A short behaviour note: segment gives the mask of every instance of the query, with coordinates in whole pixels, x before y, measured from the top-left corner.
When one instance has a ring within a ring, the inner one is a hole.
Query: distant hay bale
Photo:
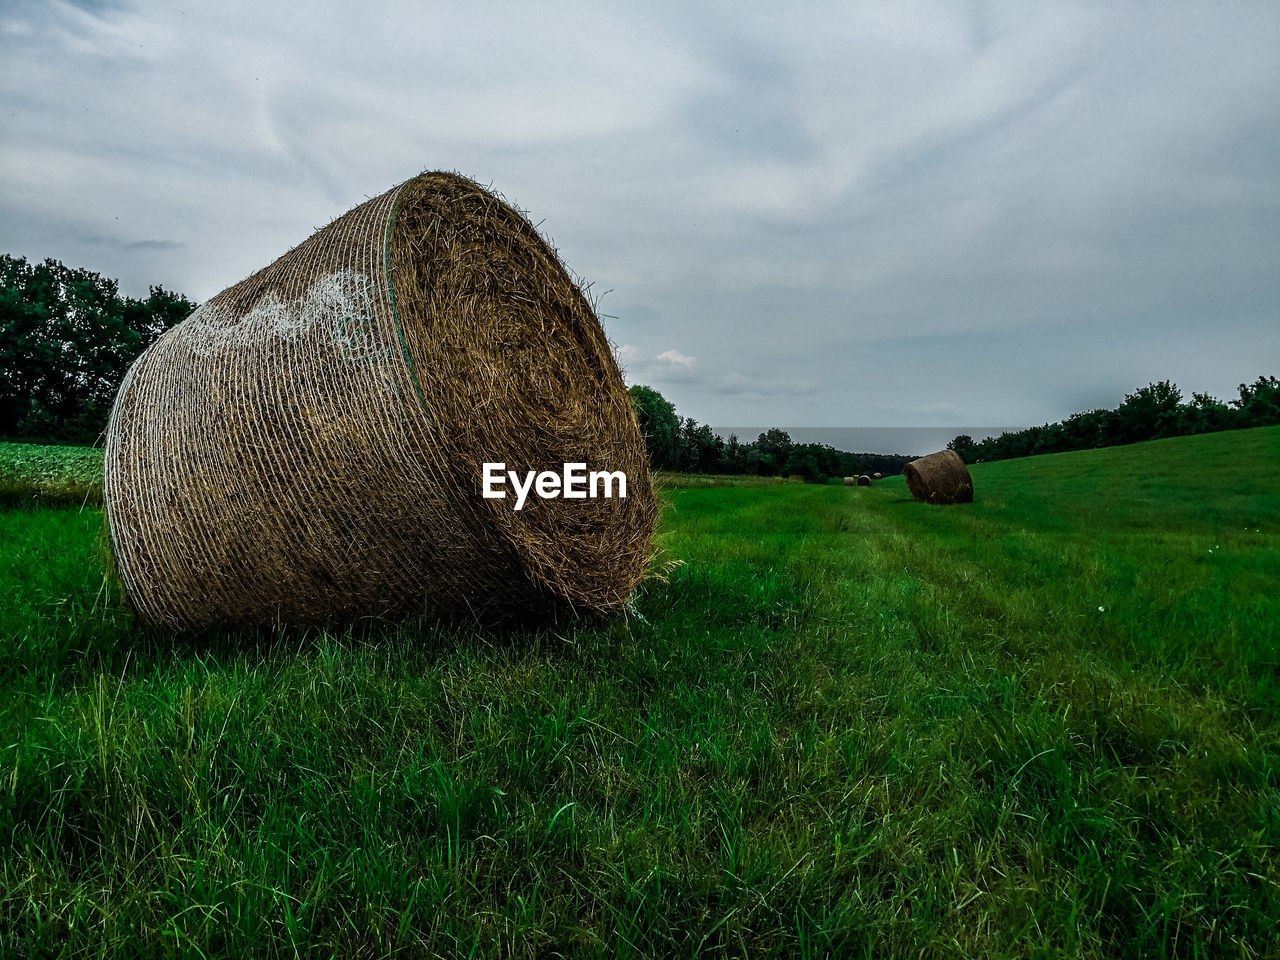
[[[113,549],[129,599],[144,620],[174,628],[311,622],[465,612],[481,616],[617,611],[627,600],[646,569],[657,512],[643,439],[613,353],[590,303],[549,246],[521,214],[482,187],[456,174],[427,172],[353,209],[256,274],[218,294],[156,342],[129,370],[114,404],[106,441],[104,497]],[[532,491],[519,512],[508,483],[505,500],[482,497],[483,462],[503,462],[510,471],[562,471],[564,463],[585,463],[587,471],[623,471],[626,498],[542,499]]]
[[[847,486],[857,485],[857,477],[843,477],[843,484]]]
[[[872,474],[872,480],[878,480],[882,479],[882,475],[879,471]]]
[[[872,482],[871,477],[867,475],[860,475],[857,479],[857,486],[871,486]]]
[[[944,450],[907,463],[903,470],[909,490],[916,501],[940,504],[968,503],[973,501],[973,486],[972,479],[962,459],[953,450]]]

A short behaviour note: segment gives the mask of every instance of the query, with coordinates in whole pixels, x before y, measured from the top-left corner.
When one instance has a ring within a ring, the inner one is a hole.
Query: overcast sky
[[[592,284],[629,381],[654,385],[685,414],[716,425],[844,426],[1026,425],[1121,401],[1125,392],[1159,378],[1228,398],[1240,381],[1280,372],[1280,3],[1252,3],[606,4],[485,3],[57,2],[5,0],[0,19],[0,251],[98,269],[138,296],[156,283],[202,300],[259,268],[353,205],[425,169],[457,170],[490,186],[531,214],[576,274]]]

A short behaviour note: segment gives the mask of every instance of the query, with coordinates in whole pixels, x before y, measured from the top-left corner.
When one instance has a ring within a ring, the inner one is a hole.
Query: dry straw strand
[[[119,574],[135,610],[149,622],[180,629],[220,624],[259,625],[466,612],[482,617],[571,612],[604,614],[621,609],[646,570],[657,512],[642,436],[611,350],[591,305],[552,250],[517,210],[466,177],[438,172],[421,175],[349,211],[264,269],[217,295],[158,340],[129,370],[114,404],[107,436],[104,498]],[[592,470],[625,472],[627,497],[529,500],[517,513],[512,500],[481,497],[482,463],[503,462],[521,475],[582,461]]]

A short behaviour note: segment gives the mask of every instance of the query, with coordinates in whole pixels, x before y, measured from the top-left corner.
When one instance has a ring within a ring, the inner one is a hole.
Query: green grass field
[[[100,511],[62,507],[0,509],[0,956],[297,956],[1278,957],[1280,940],[1280,427],[975,466],[976,503],[947,509],[911,503],[900,477],[870,487],[666,485],[662,547],[682,564],[642,588],[633,617],[606,625],[509,632],[369,625],[349,632],[171,638],[132,627],[100,568]]]
[[[63,503],[81,505],[100,505],[103,474],[102,450],[85,447],[0,442],[0,506],[30,506]]]

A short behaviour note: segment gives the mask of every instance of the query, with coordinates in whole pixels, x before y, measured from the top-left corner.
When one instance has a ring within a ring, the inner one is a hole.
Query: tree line
[[[0,437],[91,443],[101,437],[117,389],[131,362],[166,330],[188,316],[198,304],[178,293],[153,285],[146,300],[120,295],[117,281],[49,258],[38,264],[3,253],[0,268]],[[1128,395],[1115,410],[1099,409],[978,442],[963,434],[947,444],[968,463],[1108,446],[1220,430],[1280,424],[1280,380],[1273,376],[1239,385],[1239,396],[1225,403],[1206,394],[1193,393],[1189,402],[1169,380],[1150,384]],[[912,456],[842,452],[826,444],[793,442],[786,431],[773,427],[746,443],[736,436],[721,439],[710,426],[677,414],[675,407],[653,388],[641,385],[629,388],[653,467],[682,472],[802,476],[808,483],[861,473],[897,474]]]
[[[720,437],[710,426],[677,414],[675,407],[651,386],[635,385],[629,390],[645,440],[651,466],[657,469],[695,473],[801,476],[806,482],[822,483],[832,478],[875,472],[897,474],[912,457],[881,454],[859,454],[838,450],[827,444],[793,442],[785,430],[771,427],[752,441],[744,442],[733,433],[726,439]]]
[[[132,361],[164,331],[189,315],[197,305],[184,296],[153,285],[145,301],[120,295],[117,281],[86,269],[68,267],[51,258],[37,264],[4,253],[0,259],[0,437],[93,443],[105,428],[115,394]]]
[[[1062,421],[1035,426],[975,442],[970,435],[958,435],[947,445],[969,463],[991,461],[1035,455],[1105,447],[1156,439],[1251,427],[1280,425],[1280,380],[1273,376],[1260,376],[1254,383],[1238,385],[1238,397],[1225,403],[1205,393],[1193,393],[1190,401],[1185,401],[1180,389],[1167,380],[1149,384],[1130,394],[1116,409],[1098,409],[1074,414]]]

